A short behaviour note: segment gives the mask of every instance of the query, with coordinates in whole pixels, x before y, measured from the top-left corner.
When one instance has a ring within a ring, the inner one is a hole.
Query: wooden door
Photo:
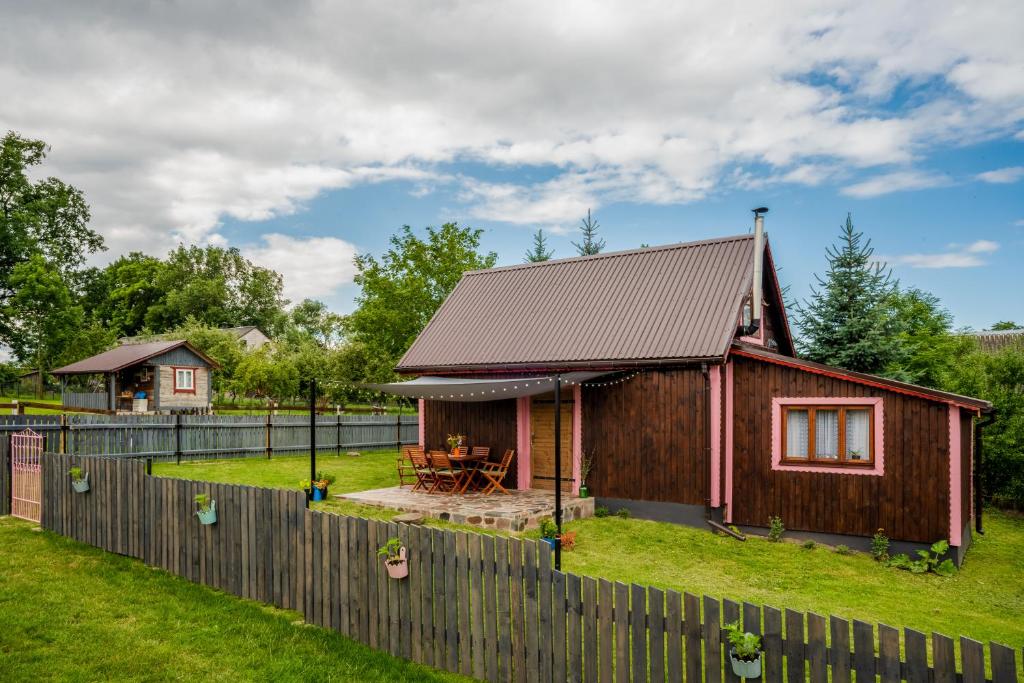
[[[530,412],[531,430],[531,458],[532,488],[554,490],[555,473],[554,460],[554,424],[555,406],[552,394],[532,399]],[[573,404],[571,392],[565,401],[565,391],[561,403],[561,470],[563,491],[570,491],[572,487],[572,434]]]

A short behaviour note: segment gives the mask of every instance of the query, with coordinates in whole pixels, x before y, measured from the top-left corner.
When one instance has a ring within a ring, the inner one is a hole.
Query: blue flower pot
[[[326,499],[327,495],[327,489],[321,489],[313,486],[312,493],[312,501],[322,501]]]
[[[552,551],[554,551],[559,543],[559,539],[555,538],[542,537],[541,540],[549,545]]]

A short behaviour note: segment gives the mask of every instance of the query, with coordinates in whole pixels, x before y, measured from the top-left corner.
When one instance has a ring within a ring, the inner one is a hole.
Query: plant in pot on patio
[[[378,556],[382,557],[389,575],[392,579],[401,579],[408,576],[408,564],[406,555],[407,551],[398,538],[393,537],[388,539],[387,543],[378,549]]]
[[[446,440],[450,451],[455,451],[455,449],[463,445],[465,441],[465,436],[461,434],[449,434]]]
[[[541,540],[548,544],[553,551],[559,542],[557,526],[551,518],[548,517],[541,520],[539,524],[541,536]]]
[[[76,493],[84,493],[90,490],[88,477],[88,473],[83,473],[81,467],[76,466],[69,469],[69,474],[73,489]]]
[[[203,493],[195,495],[194,500],[196,507],[196,514],[201,524],[206,525],[210,525],[215,524],[217,520],[216,501],[211,499],[209,494]]]
[[[759,678],[761,674],[762,662],[762,641],[761,636],[745,631],[741,628],[739,620],[724,626],[731,647],[729,653],[732,669],[737,676],[743,678]]]

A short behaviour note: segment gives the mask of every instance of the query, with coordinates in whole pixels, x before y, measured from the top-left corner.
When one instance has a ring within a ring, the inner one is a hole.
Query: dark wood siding
[[[447,449],[446,437],[450,434],[458,432],[467,436],[470,446],[490,446],[492,460],[498,460],[506,449],[517,449],[516,400],[509,400],[466,403],[439,401],[424,401],[424,436],[426,449]],[[507,487],[515,488],[518,453],[503,483]]]
[[[644,372],[623,383],[607,387],[582,387],[582,432],[584,453],[595,453],[595,463],[588,482],[592,493],[597,496],[663,502],[703,505],[709,496],[707,461],[707,402],[704,376],[699,367]]]
[[[961,408],[960,412],[961,430],[961,473],[962,521],[965,528],[974,517],[973,498],[973,414]]]
[[[929,542],[949,537],[949,437],[947,405],[750,358],[734,357],[734,434],[733,519],[734,523],[766,527],[770,516],[779,515],[788,529],[869,536],[882,527],[893,540]],[[772,397],[815,397],[882,397],[884,401],[884,472],[883,476],[772,471],[771,466]]]

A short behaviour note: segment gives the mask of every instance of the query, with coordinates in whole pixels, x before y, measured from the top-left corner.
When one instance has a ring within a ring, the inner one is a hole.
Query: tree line
[[[126,335],[142,340],[156,336],[185,338],[223,365],[214,376],[214,389],[224,396],[286,399],[298,395],[309,378],[319,378],[328,400],[350,401],[370,398],[356,384],[396,380],[393,368],[466,271],[493,267],[498,254],[481,250],[482,231],[453,222],[418,232],[404,225],[381,255],[361,254],[356,257],[357,308],[346,316],[335,314],[321,302],[307,299],[292,306],[283,298],[281,274],[249,262],[237,249],[180,245],[162,258],[135,252],[119,257],[104,267],[86,267],[87,257],[105,248],[102,237],[89,227],[89,208],[81,192],[53,177],[32,181],[29,174],[46,159],[46,144],[11,132],[4,137],[0,151],[0,342],[10,348],[20,367],[47,371],[104,350]],[[996,353],[984,353],[972,337],[953,328],[953,317],[933,294],[899,284],[888,267],[875,259],[870,243],[848,217],[826,254],[827,266],[804,301],[785,303],[794,315],[800,356],[819,362],[991,400],[997,409],[995,422],[984,430],[986,457],[984,489],[988,498],[1024,507],[1024,348],[1012,345]],[[607,246],[590,210],[580,224],[581,241],[572,243],[578,256],[598,254]],[[235,336],[221,328],[257,325],[276,341],[258,351],[246,352]],[[525,262],[543,262],[554,256],[542,230],[535,231]],[[0,381],[15,374],[15,365],[0,366]],[[996,328],[1017,327],[1004,320]]]

